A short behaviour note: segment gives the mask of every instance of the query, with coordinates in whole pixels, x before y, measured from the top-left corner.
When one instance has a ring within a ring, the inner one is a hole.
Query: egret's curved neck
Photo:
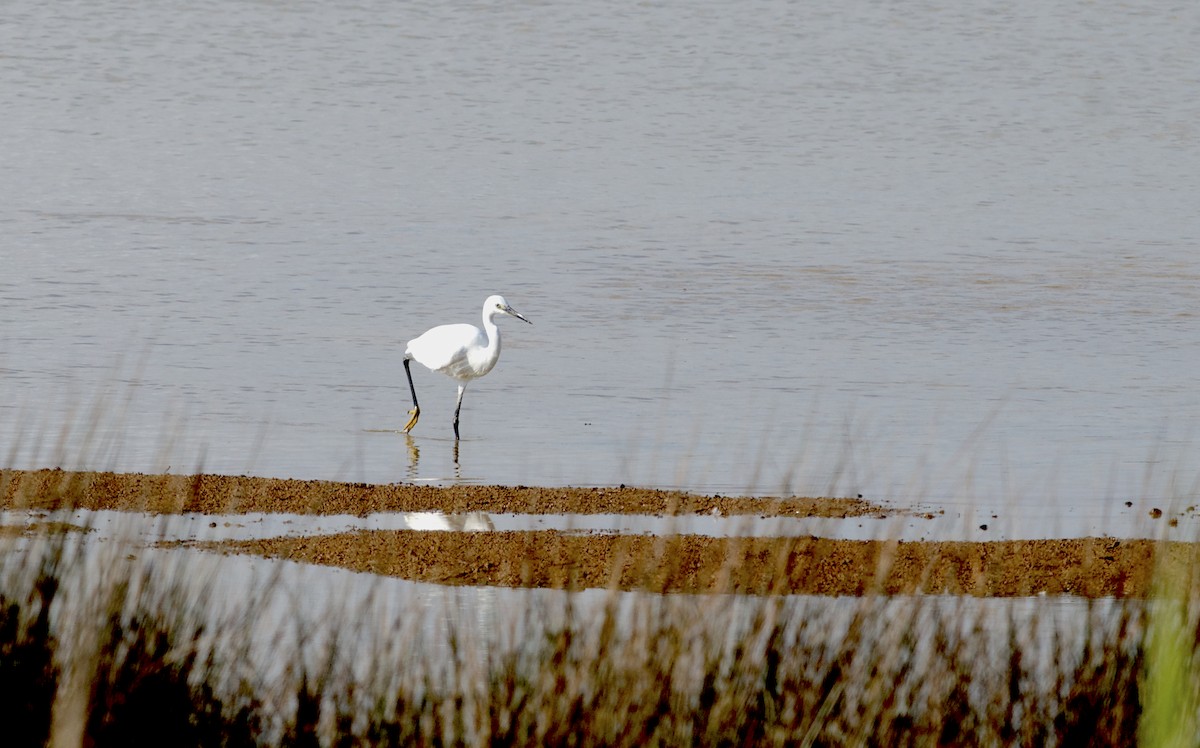
[[[500,335],[500,331],[494,320],[494,315],[486,312],[483,316],[483,321],[484,331],[487,338],[487,350],[490,352],[494,350],[498,351],[501,344]]]

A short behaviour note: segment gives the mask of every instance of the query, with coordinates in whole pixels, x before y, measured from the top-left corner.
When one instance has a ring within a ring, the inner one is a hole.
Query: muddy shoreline
[[[652,515],[713,514],[841,518],[867,516],[885,517],[894,512],[860,498],[748,497],[707,496],[674,491],[628,487],[583,488],[468,485],[441,487],[407,484],[374,484],[219,475],[178,475],[67,471],[51,469],[29,471],[0,469],[0,508],[56,509],[73,508],[161,513],[236,514],[258,512],[365,515],[380,512],[414,512],[418,511],[563,514],[641,514]]]
[[[1194,580],[1197,544],[1092,537],[1041,540],[955,541],[837,540],[812,537],[723,538],[688,535],[657,536],[569,533],[548,530],[464,532],[456,531],[372,530],[311,537],[277,537],[258,540],[172,543],[227,554],[247,554],[441,584],[570,589],[600,588],[665,592],[841,595],[941,593],[999,597],[1066,594],[1087,597],[1146,597],[1161,579]],[[860,499],[719,497],[637,488],[562,488],[475,486],[435,487],[406,484],[378,485],[234,476],[196,476],[1,470],[0,508],[43,510],[71,508],[158,513],[238,514],[247,512],[366,515],[377,512],[614,513],[658,515],[707,514],[843,518],[892,516],[905,513]]]
[[[1180,574],[1195,560],[1196,548],[1190,544],[1103,538],[976,542],[847,541],[818,538],[719,538],[696,536],[573,535],[550,531],[490,532],[363,531],[329,536],[201,543],[194,546],[225,553],[240,553],[336,567],[419,581],[458,585],[568,589],[610,589],[684,593],[793,594],[848,596],[928,593],[996,597],[1069,594],[1087,597],[1147,597],[1155,581],[1156,558]]]

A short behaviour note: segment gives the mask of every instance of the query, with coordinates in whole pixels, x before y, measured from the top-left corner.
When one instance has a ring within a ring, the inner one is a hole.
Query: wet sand
[[[671,491],[626,487],[604,488],[562,488],[487,486],[473,485],[438,487],[409,484],[372,484],[216,475],[156,475],[50,470],[25,471],[0,469],[0,508],[120,510],[156,513],[191,513],[232,514],[256,512],[365,515],[380,512],[414,512],[418,511],[563,514],[644,514],[651,515],[712,514],[842,518],[865,516],[886,517],[890,510],[859,498],[758,498],[707,496]]]
[[[866,540],[858,541],[815,538],[719,538],[685,535],[661,537],[540,531],[470,532],[400,530],[188,544],[214,552],[250,554],[444,584],[517,587],[642,589],[662,592],[855,595],[926,592],[992,596],[1068,594],[1090,597],[1141,597],[1149,595],[1159,567],[1169,570],[1165,578],[1183,580],[1195,564],[1197,545],[1107,538],[959,542]],[[159,513],[195,512],[213,514],[256,512],[365,515],[373,512],[624,513],[663,515],[706,513],[845,518],[867,516],[884,518],[901,512],[859,499],[721,497],[632,488],[549,488],[478,486],[434,487],[405,484],[376,485],[208,475],[187,476],[4,470],[0,472],[0,507],[48,510],[72,507]]]
[[[716,538],[691,535],[660,537],[562,533],[551,531],[487,532],[362,531],[331,536],[203,543],[197,546],[227,553],[245,553],[443,584],[570,589],[599,588],[668,592],[838,595],[944,593],[994,597],[1065,594],[1093,597],[1144,597],[1151,591],[1157,553],[1179,574],[1195,559],[1196,549],[1188,544],[1100,538],[981,542],[846,541],[815,538]]]

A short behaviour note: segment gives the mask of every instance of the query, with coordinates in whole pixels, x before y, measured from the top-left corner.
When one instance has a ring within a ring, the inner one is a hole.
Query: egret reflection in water
[[[420,458],[420,448],[411,434],[407,432],[403,432],[405,443],[408,454],[408,464],[406,475],[410,481],[416,482],[420,480],[419,462]],[[459,482],[462,478],[462,473],[460,461],[460,443],[457,438],[452,442],[451,451],[451,456],[454,472],[453,479]]]

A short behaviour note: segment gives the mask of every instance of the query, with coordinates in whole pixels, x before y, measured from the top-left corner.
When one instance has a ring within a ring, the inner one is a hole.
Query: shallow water
[[[0,512],[0,526],[29,527],[60,523],[87,530],[87,538],[151,546],[159,543],[233,541],[287,537],[307,537],[367,531],[411,530],[433,532],[553,531],[584,534],[693,535],[712,537],[816,537],[847,540],[953,541],[1001,541],[1100,537],[1194,541],[1200,531],[1200,516],[1193,507],[1178,514],[1154,518],[1141,507],[1121,507],[1107,512],[1065,511],[1051,505],[1022,507],[1020,512],[988,513],[966,506],[917,512],[890,512],[876,516],[840,518],[737,515],[698,515],[662,516],[627,514],[570,514],[398,512],[373,513],[361,516],[276,513],[150,515],[123,511],[61,510],[51,512],[16,510]]]
[[[178,2],[51,4],[17,1],[0,28],[0,144],[7,156],[0,194],[0,452],[8,465],[227,472],[376,481],[663,485],[703,491],[830,493],[988,508],[1055,499],[1062,512],[1109,513],[1128,497],[1185,498],[1193,495],[1200,262],[1193,196],[1200,193],[1194,63],[1200,8],[1151,4],[876,5],[585,4],[581,6]],[[415,367],[424,416],[411,441],[395,433],[410,406],[401,363],[404,342],[435,323],[476,320],[483,297],[500,291],[535,324],[503,324],[505,352],[497,369],[466,392],[460,445],[449,437],[454,383]]]

